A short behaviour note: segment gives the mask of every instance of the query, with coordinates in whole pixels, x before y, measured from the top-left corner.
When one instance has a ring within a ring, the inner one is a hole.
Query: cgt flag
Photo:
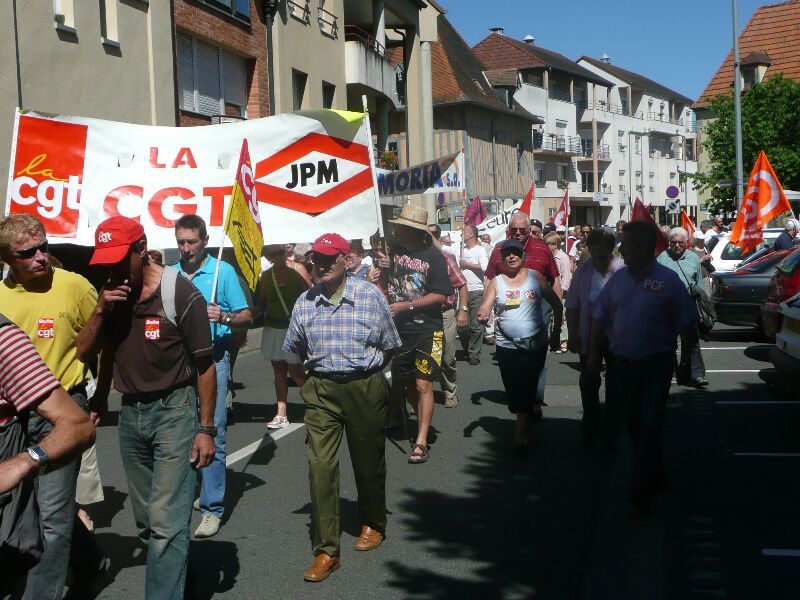
[[[570,204],[569,189],[567,188],[561,205],[557,213],[553,217],[550,222],[558,228],[562,227],[567,228],[570,214]]]
[[[750,175],[744,199],[742,203],[735,223],[732,229],[730,241],[742,248],[745,252],[761,243],[763,239],[762,231],[765,224],[784,212],[791,211],[791,207],[776,175],[770,164],[764,151],[762,149]]]
[[[232,243],[237,261],[251,291],[255,291],[260,273],[260,257],[264,242],[254,183],[253,169],[250,158],[247,138],[244,139],[242,145],[236,176],[231,195],[231,199],[224,229]]]
[[[476,226],[482,223],[487,218],[487,214],[485,208],[482,203],[479,196],[476,196],[467,208],[463,220],[465,224]]]
[[[681,227],[685,229],[688,234],[688,243],[691,244],[693,243],[694,236],[696,229],[685,209],[682,209],[681,214]]]

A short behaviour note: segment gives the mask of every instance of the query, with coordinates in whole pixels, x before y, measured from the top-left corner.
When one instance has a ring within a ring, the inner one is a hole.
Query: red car
[[[782,324],[782,315],[780,311],[780,304],[800,292],[800,248],[798,248],[781,261],[777,266],[769,285],[767,302],[761,308],[761,318],[762,330],[767,339],[774,340]]]

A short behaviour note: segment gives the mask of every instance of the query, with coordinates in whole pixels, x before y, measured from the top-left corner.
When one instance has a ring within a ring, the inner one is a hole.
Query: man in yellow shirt
[[[18,214],[0,220],[0,257],[10,268],[10,272],[0,286],[0,305],[5,315],[14,322],[28,335],[47,366],[80,407],[86,409],[86,385],[89,370],[77,355],[76,338],[90,317],[97,301],[97,293],[91,284],[80,275],[51,267],[44,225],[32,215]],[[61,598],[67,575],[75,510],[75,492],[80,459],[75,459],[69,465],[38,477],[37,497],[45,543],[45,550],[38,564],[29,571],[24,599]],[[32,413],[29,422],[30,441],[36,443],[50,432],[52,424]]]

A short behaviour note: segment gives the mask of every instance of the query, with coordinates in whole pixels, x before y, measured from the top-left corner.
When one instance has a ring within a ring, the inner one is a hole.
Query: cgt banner
[[[173,223],[184,214],[198,214],[206,220],[211,240],[221,239],[242,141],[247,138],[254,167],[254,185],[266,243],[310,242],[325,232],[336,232],[349,239],[369,237],[379,229],[380,211],[370,164],[368,127],[363,114],[322,109],[225,124],[182,128],[138,125],[96,119],[17,112],[14,131],[6,213],[30,213],[44,222],[50,241],[93,246],[95,225],[109,216],[124,215],[142,222],[152,248],[175,246]]]

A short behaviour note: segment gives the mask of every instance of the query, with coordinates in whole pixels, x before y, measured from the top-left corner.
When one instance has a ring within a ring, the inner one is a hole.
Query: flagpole
[[[373,146],[367,99],[367,95],[362,95],[362,105],[367,132],[370,167],[372,176],[374,194],[377,218],[379,230],[379,237],[384,237],[383,225],[380,201],[374,152],[373,151]]]

